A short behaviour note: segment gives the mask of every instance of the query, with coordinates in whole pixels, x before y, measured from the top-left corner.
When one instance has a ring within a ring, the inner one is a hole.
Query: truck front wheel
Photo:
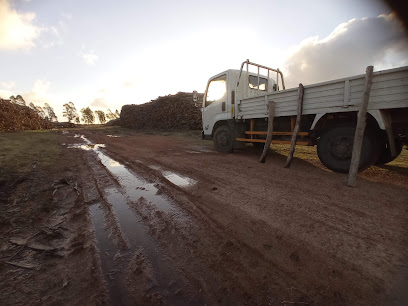
[[[333,126],[322,133],[318,141],[317,147],[317,151],[320,161],[328,168],[336,172],[344,173],[348,173],[350,165],[353,147],[355,131],[355,125],[350,123],[351,124],[344,124]],[[369,126],[367,126],[364,134],[361,153],[359,171],[366,169],[375,163],[378,158],[378,147],[375,134]]]
[[[214,140],[214,145],[217,151],[227,153],[233,152],[234,141],[232,135],[232,133],[229,127],[225,125],[223,125],[218,127],[214,133],[213,142]]]

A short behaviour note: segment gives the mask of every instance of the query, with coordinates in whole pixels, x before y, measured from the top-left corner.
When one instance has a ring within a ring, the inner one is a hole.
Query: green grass
[[[0,133],[0,180],[6,180],[12,177],[24,176],[34,169],[41,167],[46,167],[54,164],[57,160],[61,152],[61,148],[58,143],[58,134],[54,131],[23,131],[25,132]]]
[[[296,146],[294,157],[307,161],[318,162],[319,160],[317,153],[317,146]],[[407,146],[404,146],[400,155],[393,161],[381,167],[386,168],[394,169],[399,168],[405,174],[408,170],[408,153]],[[271,149],[275,152],[284,156],[288,156],[290,145],[286,144],[272,144]]]
[[[317,153],[317,147],[315,146],[304,146],[298,145],[300,146],[296,146],[294,156],[300,159],[307,160],[319,160]],[[289,144],[272,144],[271,146],[271,150],[277,153],[282,155],[287,156],[289,152],[290,146]]]

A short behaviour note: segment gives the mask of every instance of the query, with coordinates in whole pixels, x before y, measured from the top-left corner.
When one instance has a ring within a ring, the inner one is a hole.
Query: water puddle
[[[134,202],[142,199],[145,199],[147,203],[156,209],[166,213],[174,213],[180,218],[184,214],[176,206],[160,193],[159,186],[157,183],[148,183],[147,181],[133,173],[123,165],[107,156],[103,152],[96,150],[97,155],[102,163],[115,177],[123,189],[128,198],[129,201]]]
[[[181,175],[171,171],[163,170],[160,166],[154,165],[147,166],[151,169],[161,172],[164,178],[165,178],[172,183],[180,187],[189,187],[194,185],[198,182],[197,181],[188,177],[184,176]]]
[[[175,173],[168,171],[164,171],[163,173],[164,177],[172,183],[180,187],[184,187],[191,186],[197,183],[198,182],[188,177],[184,177]]]
[[[100,148],[105,147],[105,144],[71,144],[67,146],[69,147],[67,148],[79,148],[85,150],[95,150]]]
[[[112,240],[114,235],[113,230],[106,225],[112,223],[112,212],[109,216],[106,207],[102,207],[103,203],[97,203],[89,207],[101,260],[101,267],[108,285],[110,300],[110,304],[117,305],[134,305],[134,299],[123,284],[120,279],[131,277],[140,278],[139,274],[130,273],[134,268],[152,270],[151,276],[145,281],[149,288],[145,294],[151,294],[157,291],[163,298],[164,304],[178,305],[195,304],[193,300],[184,294],[180,294],[180,288],[186,287],[177,269],[169,259],[162,253],[153,237],[149,233],[149,229],[144,223],[140,215],[132,208],[132,204],[143,198],[148,201],[142,201],[147,205],[151,205],[153,209],[173,214],[178,220],[188,221],[186,215],[168,199],[160,193],[159,184],[151,183],[131,171],[117,161],[104,154],[100,149],[103,145],[95,145],[86,140],[86,144],[80,144],[69,147],[87,150],[94,150],[101,162],[116,179],[121,187],[113,186],[101,190],[105,201],[109,203],[112,209],[114,218],[119,226],[121,235],[128,243],[127,249],[121,251]],[[100,176],[94,176],[98,185],[105,179]],[[136,279],[136,284],[142,280]]]

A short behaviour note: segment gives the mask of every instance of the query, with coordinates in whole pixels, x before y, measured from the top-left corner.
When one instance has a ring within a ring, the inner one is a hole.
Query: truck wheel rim
[[[330,147],[330,153],[338,159],[346,160],[351,158],[352,153],[353,141],[353,137],[345,136],[340,136],[335,138],[333,142],[331,142]]]
[[[229,144],[229,140],[228,133],[225,132],[218,135],[218,140],[219,144],[223,147],[227,146]]]

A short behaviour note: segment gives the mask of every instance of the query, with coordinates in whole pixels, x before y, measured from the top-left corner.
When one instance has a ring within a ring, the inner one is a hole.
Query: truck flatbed
[[[361,100],[364,90],[364,82],[365,74],[321,83],[304,86],[303,115],[358,111]],[[408,107],[408,67],[404,67],[374,72],[373,79],[368,107],[368,110],[375,110]],[[294,116],[297,112],[297,108],[298,88],[294,88],[271,93],[261,96],[243,99],[238,101],[235,115],[237,119],[246,119],[265,118],[268,114],[267,106],[269,101],[275,101],[275,116]]]

